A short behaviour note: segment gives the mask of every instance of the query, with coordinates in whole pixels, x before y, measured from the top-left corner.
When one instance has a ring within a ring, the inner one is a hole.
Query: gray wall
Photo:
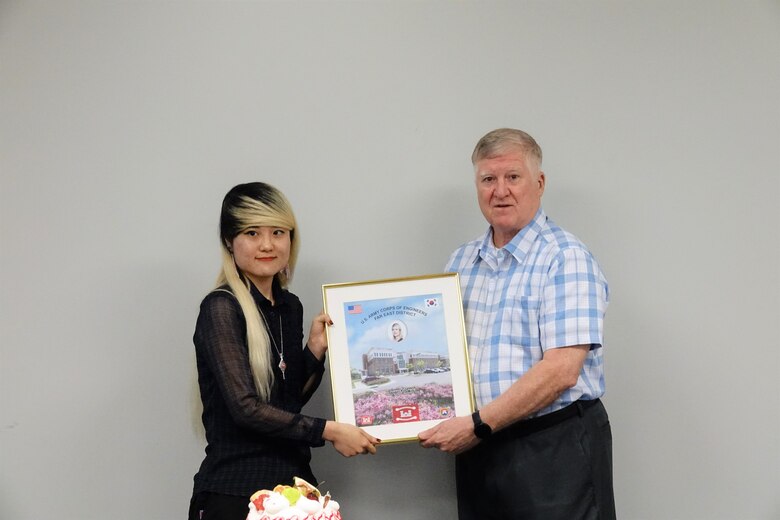
[[[285,190],[296,208],[304,242],[293,290],[303,299],[308,319],[321,307],[320,284],[439,272],[452,248],[485,230],[474,195],[468,155],[479,136],[498,126],[517,126],[534,134],[545,150],[547,213],[590,245],[608,275],[613,295],[607,321],[607,404],[613,423],[617,507],[622,519],[780,519],[780,405],[777,324],[780,318],[780,101],[780,5],[777,1],[571,2],[20,2],[0,3],[0,288],[0,519],[25,520],[52,514],[62,519],[183,519],[204,442],[192,420],[193,356],[191,338],[199,300],[210,288],[218,267],[216,228],[220,199],[234,183],[263,179]],[[455,518],[453,459],[414,445],[384,446],[376,456],[344,460],[328,445],[314,454],[314,472],[343,504],[347,520]],[[328,379],[307,412],[331,417]]]

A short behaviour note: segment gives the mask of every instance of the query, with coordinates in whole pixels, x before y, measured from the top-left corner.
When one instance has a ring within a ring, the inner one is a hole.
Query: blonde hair
[[[237,267],[230,249],[230,244],[237,235],[249,228],[264,226],[285,228],[289,230],[291,243],[288,266],[274,276],[282,288],[286,288],[291,280],[297,258],[299,247],[299,235],[295,217],[289,202],[279,190],[265,183],[255,182],[236,186],[227,193],[223,201],[220,222],[220,236],[222,260],[222,268],[217,278],[217,287],[228,285],[239,304],[245,319],[249,362],[258,396],[264,401],[269,401],[274,379],[269,334],[258,308],[250,292],[250,282]]]
[[[479,140],[472,154],[472,164],[476,164],[480,160],[495,157],[504,153],[512,149],[519,149],[526,155],[526,161],[533,161],[536,169],[541,168],[542,158],[542,151],[540,146],[532,136],[524,131],[510,128],[499,128],[488,133]]]

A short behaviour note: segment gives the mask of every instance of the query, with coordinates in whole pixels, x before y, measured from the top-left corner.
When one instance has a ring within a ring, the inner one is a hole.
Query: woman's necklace
[[[282,318],[280,314],[279,319],[279,328],[280,334],[281,350],[277,345],[264,314],[261,311],[260,314],[263,320],[270,339],[272,343],[273,347],[279,356],[280,360],[278,366],[281,372],[283,380],[286,380],[285,373],[286,367],[286,363],[284,359],[284,350],[283,333]]]

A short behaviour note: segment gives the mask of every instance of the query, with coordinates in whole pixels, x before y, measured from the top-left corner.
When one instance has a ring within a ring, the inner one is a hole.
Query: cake
[[[317,488],[300,478],[295,477],[293,486],[278,485],[272,490],[259,490],[250,497],[249,512],[246,520],[342,520],[337,501],[332,500],[329,493],[322,495]]]

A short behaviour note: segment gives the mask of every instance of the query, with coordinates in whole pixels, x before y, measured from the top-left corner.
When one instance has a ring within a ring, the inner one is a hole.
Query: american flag
[[[362,305],[358,304],[354,304],[352,305],[347,305],[347,312],[350,314],[359,314],[363,312],[362,309]]]

